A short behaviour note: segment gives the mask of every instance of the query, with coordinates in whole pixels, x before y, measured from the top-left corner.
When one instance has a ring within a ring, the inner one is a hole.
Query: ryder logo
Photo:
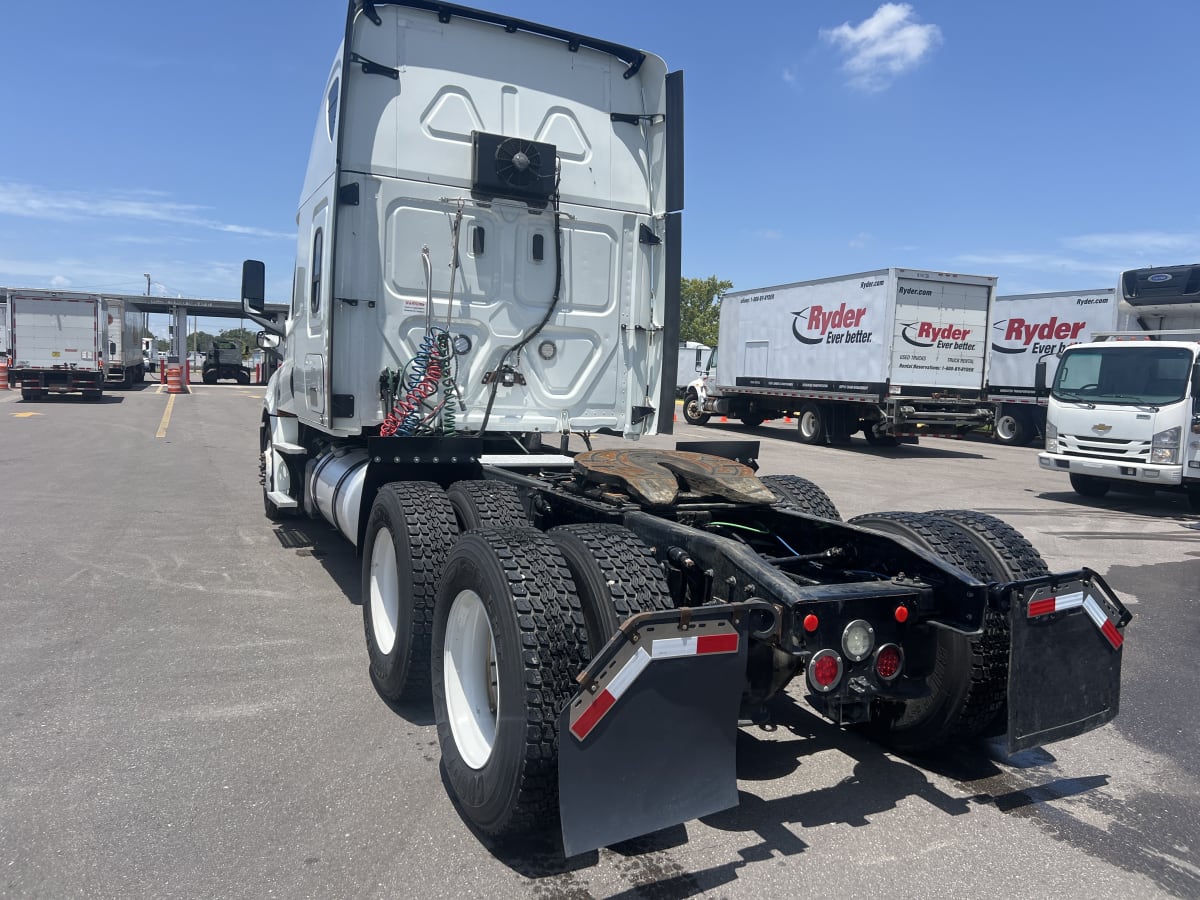
[[[859,328],[867,311],[866,307],[850,308],[843,302],[835,309],[829,310],[819,305],[815,305],[793,313],[792,331],[794,336],[799,342],[810,345],[823,344],[870,343],[872,334]]]
[[[953,325],[940,325],[929,322],[916,322],[903,325],[901,335],[904,340],[911,345],[922,348],[930,348],[974,351],[976,347],[975,342],[968,340],[972,332],[971,328]]]
[[[1017,317],[993,323],[993,330],[1002,333],[1004,337],[993,336],[992,349],[1000,353],[1015,354],[1031,352],[1036,355],[1041,355],[1061,352],[1069,342],[1077,341],[1087,322],[1063,322],[1053,315],[1047,322],[1030,323],[1026,320]]]

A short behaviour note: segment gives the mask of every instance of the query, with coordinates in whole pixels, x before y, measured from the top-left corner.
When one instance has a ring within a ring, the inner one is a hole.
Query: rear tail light
[[[884,644],[877,650],[875,657],[875,670],[878,677],[882,680],[888,682],[893,680],[899,675],[903,665],[903,655],[901,649],[896,644]]]
[[[816,691],[823,693],[833,690],[840,680],[842,672],[842,658],[833,650],[825,649],[814,654],[809,663],[807,670],[809,682]]]

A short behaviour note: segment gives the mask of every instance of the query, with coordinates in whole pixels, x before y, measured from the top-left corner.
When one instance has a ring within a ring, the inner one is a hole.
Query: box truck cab
[[[1093,342],[1069,347],[1061,355],[1049,389],[1045,451],[1039,454],[1040,467],[1068,474],[1073,489],[1082,496],[1098,498],[1120,484],[1186,491],[1193,509],[1200,511],[1200,266],[1174,266],[1125,271],[1120,282],[1122,318],[1141,329],[1099,334]],[[1044,365],[1038,375],[1045,381]]]

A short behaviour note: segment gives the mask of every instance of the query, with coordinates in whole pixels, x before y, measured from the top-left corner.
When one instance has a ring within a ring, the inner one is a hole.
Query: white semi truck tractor
[[[1066,348],[1058,359],[1052,380],[1047,378],[1045,364],[1039,369],[1039,386],[1049,384],[1045,450],[1039,454],[1040,467],[1067,475],[1074,490],[1084,497],[1101,498],[1114,488],[1149,488],[1186,492],[1191,508],[1200,512],[1200,264],[1137,269],[1124,272],[1119,281],[1120,320],[1125,330],[1095,335],[1091,342]]]
[[[892,747],[930,747],[978,734],[1005,734],[1014,750],[1080,734],[1117,714],[1125,609],[1099,576],[1086,569],[1052,575],[1028,541],[998,519],[969,511],[883,512],[844,523],[823,491],[797,475],[756,478],[752,441],[668,450],[625,448],[575,451],[597,433],[636,439],[671,432],[676,382],[683,170],[682,78],[653,53],[450,3],[350,3],[344,41],[329,67],[301,198],[294,291],[287,316],[265,316],[263,264],[244,263],[242,299],[281,361],[267,387],[259,455],[266,515],[324,517],[356,547],[362,561],[361,601],[371,678],[390,701],[431,696],[447,783],[469,820],[484,833],[510,836],[558,827],[568,856],[736,805],[735,740],[739,723],[764,719],[768,700],[795,679],[813,706],[836,723],[863,726]]]

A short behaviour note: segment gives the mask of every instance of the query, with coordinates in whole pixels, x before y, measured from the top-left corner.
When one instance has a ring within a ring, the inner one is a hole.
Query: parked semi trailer
[[[988,353],[986,399],[995,406],[993,435],[996,442],[1014,446],[1025,446],[1045,431],[1047,394],[1037,387],[1036,373],[1040,362],[1046,362],[1049,379],[1053,378],[1058,356],[1071,344],[1089,342],[1094,334],[1119,329],[1117,292],[1111,288],[1097,290],[997,296],[991,316]]]
[[[108,328],[103,298],[97,295],[28,290],[16,290],[9,293],[9,380],[13,388],[20,386],[24,400],[38,399],[49,393],[81,393],[87,400],[101,399],[105,379],[104,358]]]
[[[259,455],[266,515],[324,518],[358,549],[363,620],[371,680],[389,701],[431,696],[447,784],[468,820],[489,835],[523,835],[559,827],[565,854],[575,854],[736,805],[735,738],[740,721],[763,721],[769,700],[792,683],[822,715],[899,748],[933,747],[983,734],[1005,734],[1013,751],[1086,732],[1117,714],[1126,610],[1099,576],[1084,568],[1054,575],[1022,535],[994,517],[969,511],[882,512],[845,522],[821,488],[798,476],[755,477],[753,442],[669,451],[638,448],[572,450],[598,433],[634,438],[672,431],[677,356],[683,159],[682,75],[646,51],[444,2],[351,3],[344,40],[328,71],[300,206],[294,298],[285,320],[265,316],[263,264],[244,263],[242,301],[283,361],[267,386]],[[967,282],[979,293],[979,331],[990,281]]]
[[[991,421],[992,409],[982,400],[987,332],[996,278],[894,268],[731,293],[723,297],[720,314],[720,347],[714,371],[690,385],[684,399],[685,420],[692,424],[706,424],[714,414],[738,419],[749,428],[769,420],[793,415],[802,443],[844,442],[860,430],[871,444],[892,445],[899,441],[915,442],[921,434],[961,435]]]
[[[1120,277],[1120,319],[1134,327],[1093,337],[1093,341],[1064,349],[1051,380],[1045,363],[1039,373],[1039,385],[1050,383],[1044,451],[1038,455],[1042,468],[1068,474],[1073,489],[1082,496],[1098,499],[1117,487],[1151,488],[1186,492],[1192,508],[1200,512],[1200,264],[1129,270]]]

